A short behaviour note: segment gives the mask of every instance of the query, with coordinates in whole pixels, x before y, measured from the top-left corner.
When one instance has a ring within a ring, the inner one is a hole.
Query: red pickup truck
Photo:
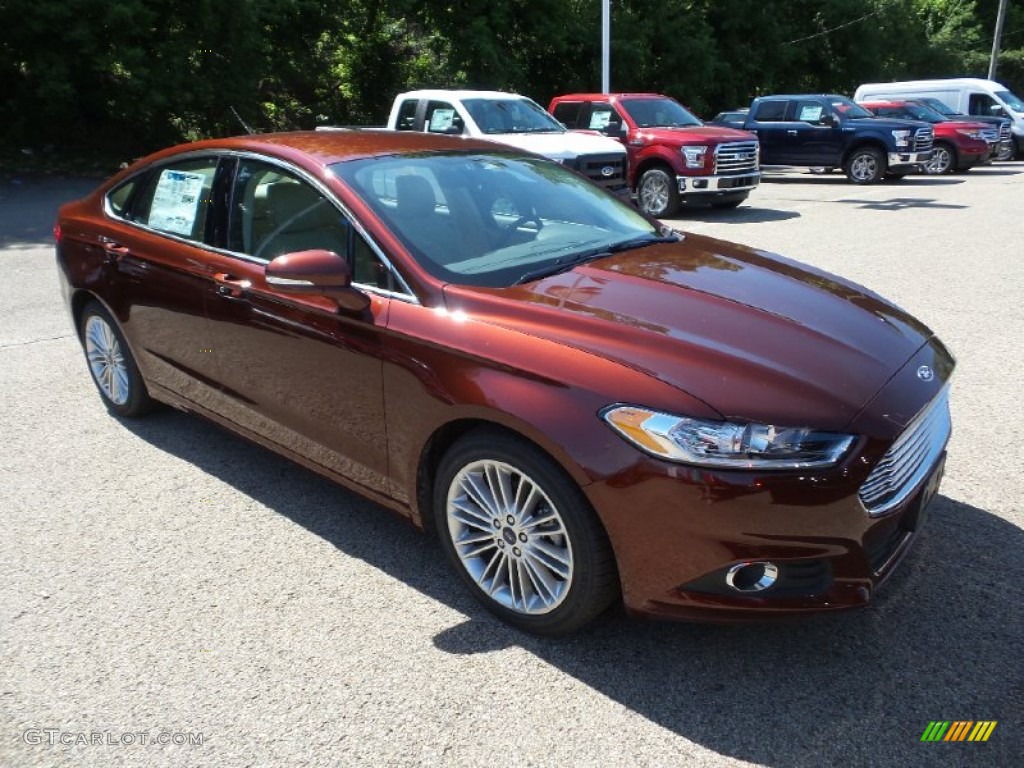
[[[629,162],[629,183],[642,210],[656,217],[672,217],[684,202],[703,202],[719,208],[732,208],[743,202],[760,181],[758,137],[745,131],[705,124],[672,98],[654,93],[627,93],[609,94],[580,93],[557,96],[547,110],[570,129],[597,132],[617,139],[626,145]]]

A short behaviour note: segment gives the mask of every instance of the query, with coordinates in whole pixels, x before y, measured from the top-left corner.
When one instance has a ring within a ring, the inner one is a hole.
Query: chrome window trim
[[[221,248],[153,228],[118,215],[114,212],[109,199],[111,194],[125,184],[143,174],[163,167],[181,159],[201,159],[207,157],[222,158],[231,157],[255,160],[279,167],[297,176],[310,184],[344,215],[356,231],[366,242],[374,253],[388,269],[402,290],[393,291],[362,283],[351,283],[359,290],[386,298],[400,300],[416,305],[422,304],[391,261],[361,223],[352,213],[325,185],[302,169],[282,159],[250,151],[204,149],[180,153],[143,168],[125,179],[106,193],[103,198],[103,211],[107,217],[140,229],[199,249],[258,265],[267,265],[269,260],[257,258],[252,255]]]

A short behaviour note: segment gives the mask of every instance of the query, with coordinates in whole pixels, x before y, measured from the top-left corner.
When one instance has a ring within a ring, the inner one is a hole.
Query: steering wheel
[[[513,222],[502,230],[502,234],[496,248],[502,248],[510,243],[521,226],[527,223],[532,222],[536,224],[538,234],[543,228],[543,221],[535,211],[519,217]]]

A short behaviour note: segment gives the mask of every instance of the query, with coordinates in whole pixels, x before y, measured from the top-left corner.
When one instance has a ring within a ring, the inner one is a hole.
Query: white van
[[[975,78],[942,79],[863,84],[856,90],[854,101],[891,98],[936,98],[960,113],[977,116],[1010,118],[1018,157],[1024,154],[1024,101],[998,82]]]

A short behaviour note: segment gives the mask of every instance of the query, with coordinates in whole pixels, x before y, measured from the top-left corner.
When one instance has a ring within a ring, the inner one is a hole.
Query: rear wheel
[[[931,158],[925,165],[925,169],[928,174],[939,175],[952,172],[956,165],[956,156],[955,149],[950,145],[944,142],[937,142],[934,146]]]
[[[154,406],[132,355],[116,322],[101,304],[93,300],[84,308],[80,320],[80,337],[91,375],[107,408],[114,414],[124,417],[142,416]]]
[[[844,164],[844,171],[849,181],[858,184],[871,184],[876,183],[882,179],[886,170],[885,158],[879,150],[871,147],[864,147],[855,150],[851,153]]]
[[[637,187],[637,196],[640,209],[646,213],[657,218],[673,216],[678,210],[680,206],[680,199],[674,176],[671,172],[661,167],[657,167],[645,171],[641,177]]]
[[[437,472],[433,502],[436,527],[446,556],[477,599],[489,610],[512,625],[530,632],[550,635],[567,633],[581,627],[603,612],[618,594],[618,580],[614,558],[605,532],[580,489],[542,451],[523,439],[501,432],[481,429],[462,438],[444,457]]]

